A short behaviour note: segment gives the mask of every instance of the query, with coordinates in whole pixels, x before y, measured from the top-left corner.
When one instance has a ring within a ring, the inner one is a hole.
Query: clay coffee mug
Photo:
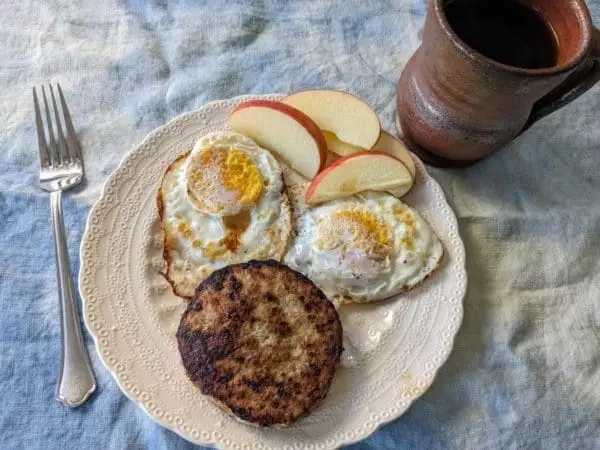
[[[430,0],[422,42],[402,72],[397,89],[397,125],[409,147],[428,164],[444,167],[461,167],[473,164],[506,145],[535,122],[570,102],[592,87],[600,78],[600,31],[594,28],[583,0],[519,0],[518,9],[526,6],[553,31],[555,57],[550,67],[534,68],[507,64],[474,50],[480,43],[470,41],[470,45],[461,39],[448,18],[447,9],[451,2],[462,2],[466,0]],[[488,14],[487,19],[497,20]]]

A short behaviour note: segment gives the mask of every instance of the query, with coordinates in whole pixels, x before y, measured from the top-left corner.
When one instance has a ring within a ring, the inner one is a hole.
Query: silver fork
[[[39,147],[40,167],[40,182],[41,188],[51,193],[51,202],[58,284],[58,291],[61,308],[61,359],[60,370],[56,392],[56,398],[68,407],[76,407],[82,405],[96,389],[96,384],[86,349],[84,344],[76,305],[65,230],[63,221],[61,197],[63,192],[81,183],[83,176],[83,166],[81,154],[71,119],[61,87],[57,83],[57,88],[66,130],[65,137],[53,88],[49,84],[49,89],[55,121],[54,127],[45,90],[42,85],[42,91],[49,143],[47,144],[36,88],[33,88],[33,96]],[[53,133],[56,127],[57,139]]]

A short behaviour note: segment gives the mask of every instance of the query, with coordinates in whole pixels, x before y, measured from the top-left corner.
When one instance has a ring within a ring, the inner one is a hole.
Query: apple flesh
[[[323,130],[332,133],[342,142],[366,150],[371,148],[379,139],[380,131],[380,125],[377,115],[369,105],[357,97],[346,92],[324,89],[322,90],[308,90],[295,93],[283,98],[283,102],[300,110],[313,119],[316,124]]]
[[[341,141],[337,138],[335,134],[327,131],[323,131],[327,146],[329,151],[343,157],[364,150]]]
[[[410,152],[402,141],[382,129],[379,139],[372,148],[372,150],[382,151],[389,154],[402,162],[407,168],[414,178],[416,171],[415,164]],[[327,144],[328,150],[340,156],[346,156],[363,150],[359,148],[352,146],[337,139],[336,135],[327,131],[322,131]]]
[[[402,190],[408,191],[412,187],[413,178],[404,163],[384,152],[374,151],[363,151],[338,159],[316,176],[307,189],[305,200],[307,204],[313,205],[327,201],[345,197],[367,190],[379,191]]]
[[[406,167],[414,180],[416,172],[415,163],[404,143],[387,132],[381,129],[381,134],[378,141],[373,147],[372,151],[381,151],[386,153],[402,162]],[[341,156],[347,156],[363,150],[345,143],[338,140],[334,134],[323,130],[329,151]],[[413,185],[406,184],[401,186],[388,190],[389,193],[399,198],[405,195]]]
[[[327,157],[327,148],[325,139],[319,127],[303,112],[289,105],[280,102],[268,100],[253,100],[244,103],[235,108],[228,118],[229,124],[234,131],[252,138],[261,146],[277,154],[299,173],[309,179],[313,179],[318,172],[323,168]]]
[[[387,132],[382,130],[378,142],[373,146],[373,150],[382,151],[394,157],[402,162],[407,168],[414,179],[416,172],[415,164],[410,152],[407,148],[404,143]]]
[[[326,160],[324,168],[325,167],[327,167],[342,157],[330,151],[328,151]]]

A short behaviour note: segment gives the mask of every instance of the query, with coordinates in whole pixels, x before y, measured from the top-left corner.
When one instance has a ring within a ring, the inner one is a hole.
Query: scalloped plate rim
[[[118,164],[104,182],[99,196],[89,211],[79,249],[80,268],[78,280],[78,288],[82,302],[82,318],[87,330],[93,341],[98,356],[102,364],[109,372],[122,392],[154,421],[161,426],[175,433],[187,441],[197,445],[219,448],[216,442],[208,440],[196,439],[185,435],[175,426],[169,424],[149,411],[142,402],[133,396],[120,380],[118,375],[109,362],[104,359],[100,350],[101,346],[98,335],[94,332],[85,313],[86,297],[83,293],[82,284],[85,277],[82,269],[85,260],[84,255],[84,246],[90,232],[92,217],[97,213],[101,201],[106,195],[106,188],[130,157],[150,140],[152,136],[170,127],[174,123],[182,120],[186,117],[194,115],[213,104],[221,103],[222,99],[208,102],[198,109],[177,115],[164,124],[150,131],[140,142],[125,153]],[[440,370],[447,361],[454,347],[456,337],[464,319],[464,300],[468,284],[468,280],[466,268],[466,250],[460,232],[456,215],[448,203],[449,210],[452,212],[451,219],[456,226],[458,237],[458,248],[462,258],[461,270],[465,280],[465,289],[459,295],[460,312],[456,313],[459,320],[456,330],[451,337],[445,356],[433,370],[433,374],[429,382],[417,396],[413,396],[409,399],[405,408],[397,414],[381,420],[373,429],[367,431],[364,435],[349,439],[342,439],[334,448],[339,448],[359,442],[374,434],[383,427],[404,415],[416,400],[421,397],[428,391],[438,375]],[[234,101],[242,101],[247,98],[278,96],[282,97],[287,94],[275,93],[267,94],[248,94],[236,96],[225,100]],[[445,193],[437,181],[427,172],[426,165],[411,151],[411,156],[420,163],[429,179],[440,189],[444,201],[448,204]]]

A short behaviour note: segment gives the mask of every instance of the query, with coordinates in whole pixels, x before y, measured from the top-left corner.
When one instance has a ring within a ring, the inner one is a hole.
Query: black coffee
[[[557,53],[556,42],[554,34],[547,24],[531,9],[513,0],[452,0],[445,4],[445,12],[447,19],[455,33],[469,46],[480,53],[499,62],[512,66],[533,69],[552,67],[557,63]]]

